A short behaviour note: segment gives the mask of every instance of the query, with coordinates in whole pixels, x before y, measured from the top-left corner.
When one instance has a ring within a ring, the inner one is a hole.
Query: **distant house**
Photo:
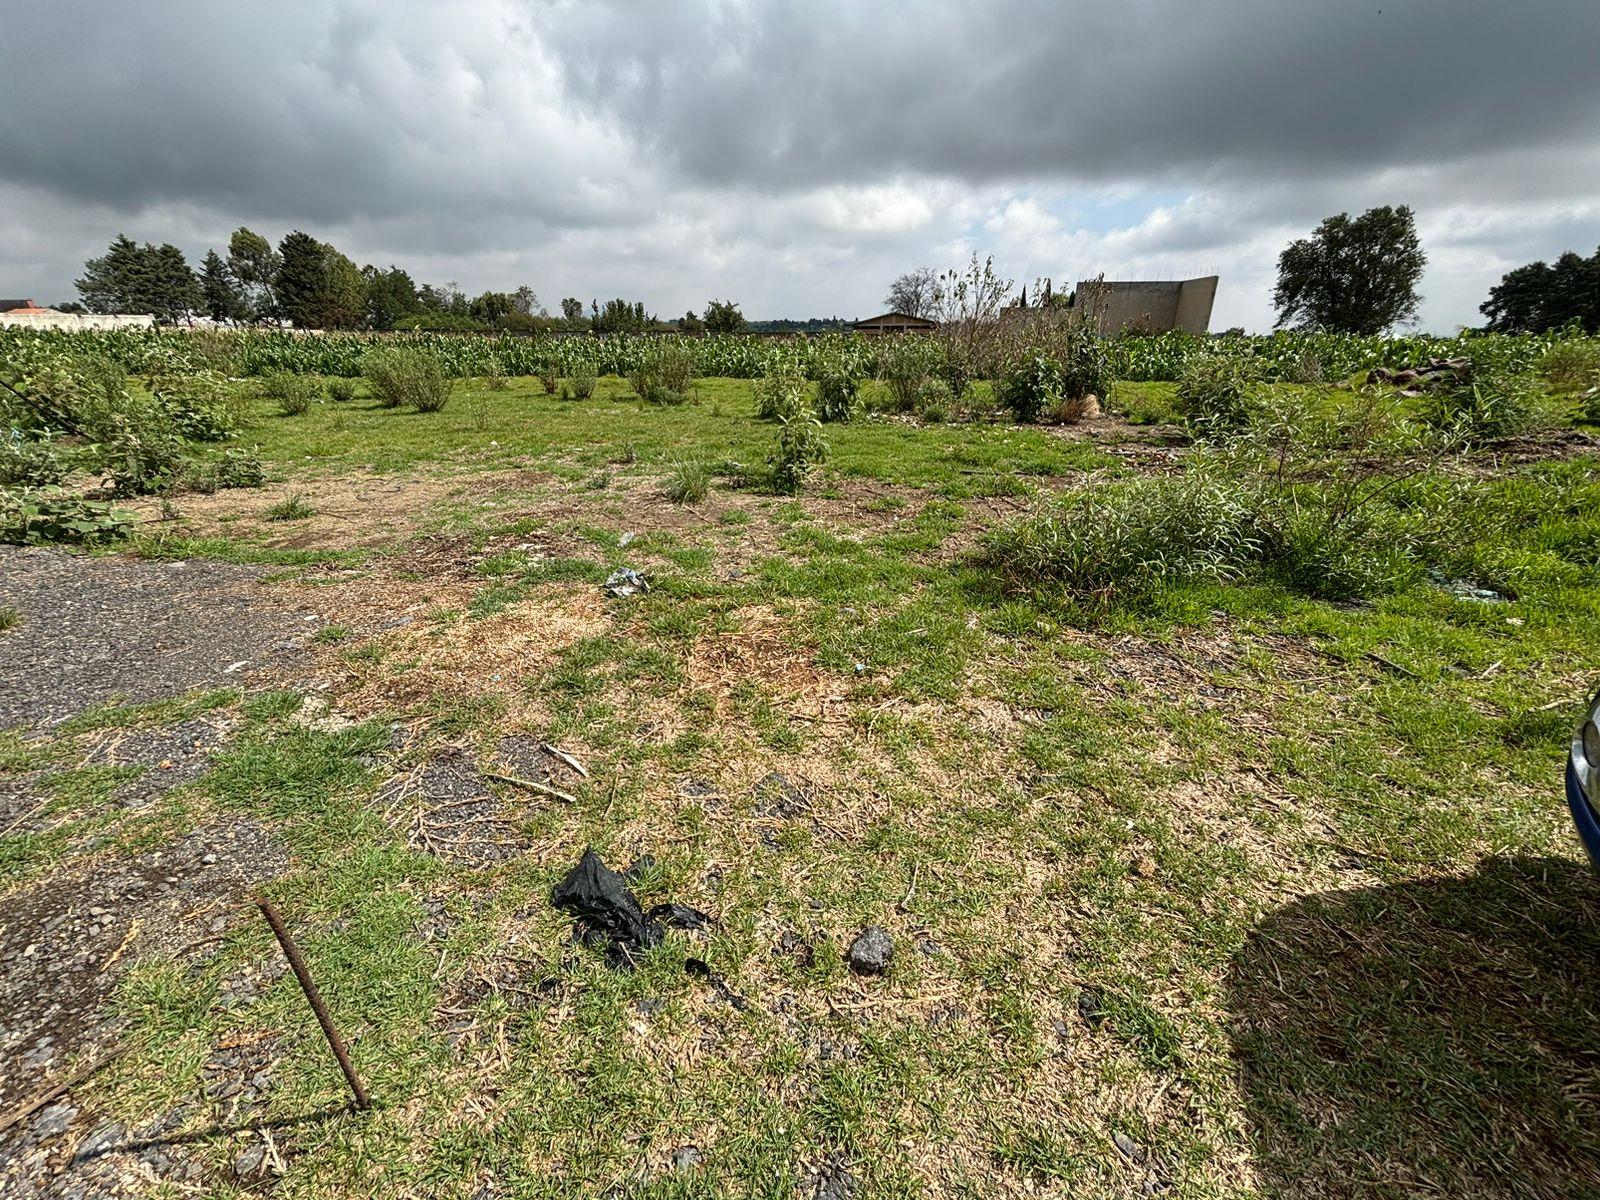
[[[1207,334],[1218,281],[1217,275],[1179,281],[1116,281],[1096,280],[1079,282],[1075,304],[1095,314],[1098,330],[1103,334],[1130,332],[1156,333],[1177,330],[1200,334]]]
[[[850,327],[860,333],[874,335],[932,331],[938,329],[938,322],[925,318],[899,312],[890,312],[865,320],[856,322]]]
[[[77,331],[85,330],[151,327],[154,321],[152,316],[140,314],[83,314],[65,313],[55,309],[36,305],[31,299],[0,299],[0,327]]]

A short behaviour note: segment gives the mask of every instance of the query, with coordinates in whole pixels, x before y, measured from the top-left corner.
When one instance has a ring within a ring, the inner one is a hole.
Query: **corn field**
[[[848,333],[780,339],[735,335],[642,335],[503,337],[476,334],[347,332],[320,334],[276,330],[196,331],[166,328],[91,332],[0,331],[0,367],[29,358],[41,349],[109,358],[131,373],[149,375],[182,361],[233,376],[256,376],[278,371],[327,376],[359,376],[364,355],[375,347],[399,342],[431,352],[451,376],[538,375],[551,366],[564,378],[584,371],[621,377],[634,373],[665,341],[687,349],[699,376],[745,378],[800,372],[813,379],[828,371],[860,378],[880,375],[880,353],[897,349],[892,342]],[[1570,335],[1461,334],[1456,336],[1406,335],[1392,337],[1279,331],[1269,335],[1202,336],[1184,333],[1111,337],[1104,342],[1113,378],[1131,381],[1175,380],[1189,359],[1198,355],[1251,356],[1265,364],[1268,377],[1280,379],[1343,379],[1378,366],[1406,367],[1433,357],[1470,356],[1479,363],[1514,372],[1532,369],[1550,346]],[[927,357],[936,361],[942,344],[930,338]]]

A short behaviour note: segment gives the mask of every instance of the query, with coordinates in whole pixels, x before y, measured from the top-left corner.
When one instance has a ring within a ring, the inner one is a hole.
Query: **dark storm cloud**
[[[1022,177],[1181,179],[1190,185],[1225,172],[1256,178],[1371,170],[1383,164],[1450,161],[1512,146],[1595,145],[1600,117],[1600,5],[1591,0],[1548,0],[1522,5],[1486,0],[1385,0],[1364,4],[1263,0],[1134,0],[1130,3],[1067,4],[1054,0],[1004,0],[981,4],[782,5],[754,11],[737,5],[588,4],[551,32],[568,70],[568,86],[703,180],[789,183],[871,178],[895,170],[979,180]]]
[[[539,0],[285,0],[268,6],[161,0],[126,6],[64,1],[7,5],[0,34],[0,290],[65,298],[82,261],[120,231],[202,252],[243,222],[276,236],[299,226],[364,260],[397,261],[475,289],[533,280],[545,294],[641,292],[665,311],[731,292],[759,312],[866,311],[897,271],[993,248],[1009,275],[1223,270],[1226,321],[1262,323],[1275,249],[1330,211],[1411,202],[1436,253],[1424,314],[1439,325],[1472,318],[1486,286],[1516,259],[1593,246],[1600,209],[1600,2],[1576,0],[1514,5],[1473,0],[1241,0],[802,2]],[[1132,197],[1116,219],[1078,228],[1067,218],[1079,195]]]

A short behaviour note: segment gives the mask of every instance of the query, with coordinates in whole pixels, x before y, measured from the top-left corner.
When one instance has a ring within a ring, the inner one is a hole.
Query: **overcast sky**
[[[873,314],[899,271],[960,263],[975,249],[1016,280],[1222,276],[1212,327],[1268,328],[1277,252],[1329,213],[1404,202],[1416,210],[1428,258],[1421,326],[1436,330],[1474,322],[1488,289],[1510,266],[1600,244],[1600,4],[1597,0],[1178,0],[793,3],[288,0],[248,5],[189,0],[113,3],[7,3],[0,41],[0,294],[65,301],[83,261],[117,234],[179,244],[194,261],[243,223],[276,240],[295,227],[332,242],[360,263],[401,264],[420,282],[455,280],[470,293],[530,284],[552,309],[563,295],[640,299],[665,318],[730,297],[751,317]]]

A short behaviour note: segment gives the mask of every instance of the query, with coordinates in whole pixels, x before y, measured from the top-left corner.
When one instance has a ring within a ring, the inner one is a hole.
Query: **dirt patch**
[[[498,613],[480,618],[409,624],[383,639],[383,660],[348,662],[349,680],[341,695],[343,704],[357,712],[406,711],[445,702],[495,697],[508,703],[512,715],[525,710],[536,713],[531,687],[560,651],[585,638],[609,631],[613,621],[604,596],[590,585],[552,585]]]
[[[0,602],[18,609],[23,623],[0,640],[0,726],[47,727],[100,704],[162,700],[198,689],[236,685],[254,668],[269,664],[280,668],[300,654],[321,620],[289,594],[262,588],[262,568],[204,561],[161,562],[76,556],[53,550],[0,547]]]
[[[388,546],[412,534],[419,518],[446,501],[465,496],[504,503],[507,498],[523,496],[551,477],[530,471],[490,472],[468,477],[397,476],[359,470],[353,475],[274,482],[258,489],[223,490],[210,495],[186,494],[175,498],[181,516],[176,523],[187,534],[209,537],[249,538],[273,548],[353,549]],[[274,520],[267,515],[269,508],[297,497],[314,513],[296,520]],[[148,523],[157,521],[161,510],[154,500],[133,501],[131,509]]]

